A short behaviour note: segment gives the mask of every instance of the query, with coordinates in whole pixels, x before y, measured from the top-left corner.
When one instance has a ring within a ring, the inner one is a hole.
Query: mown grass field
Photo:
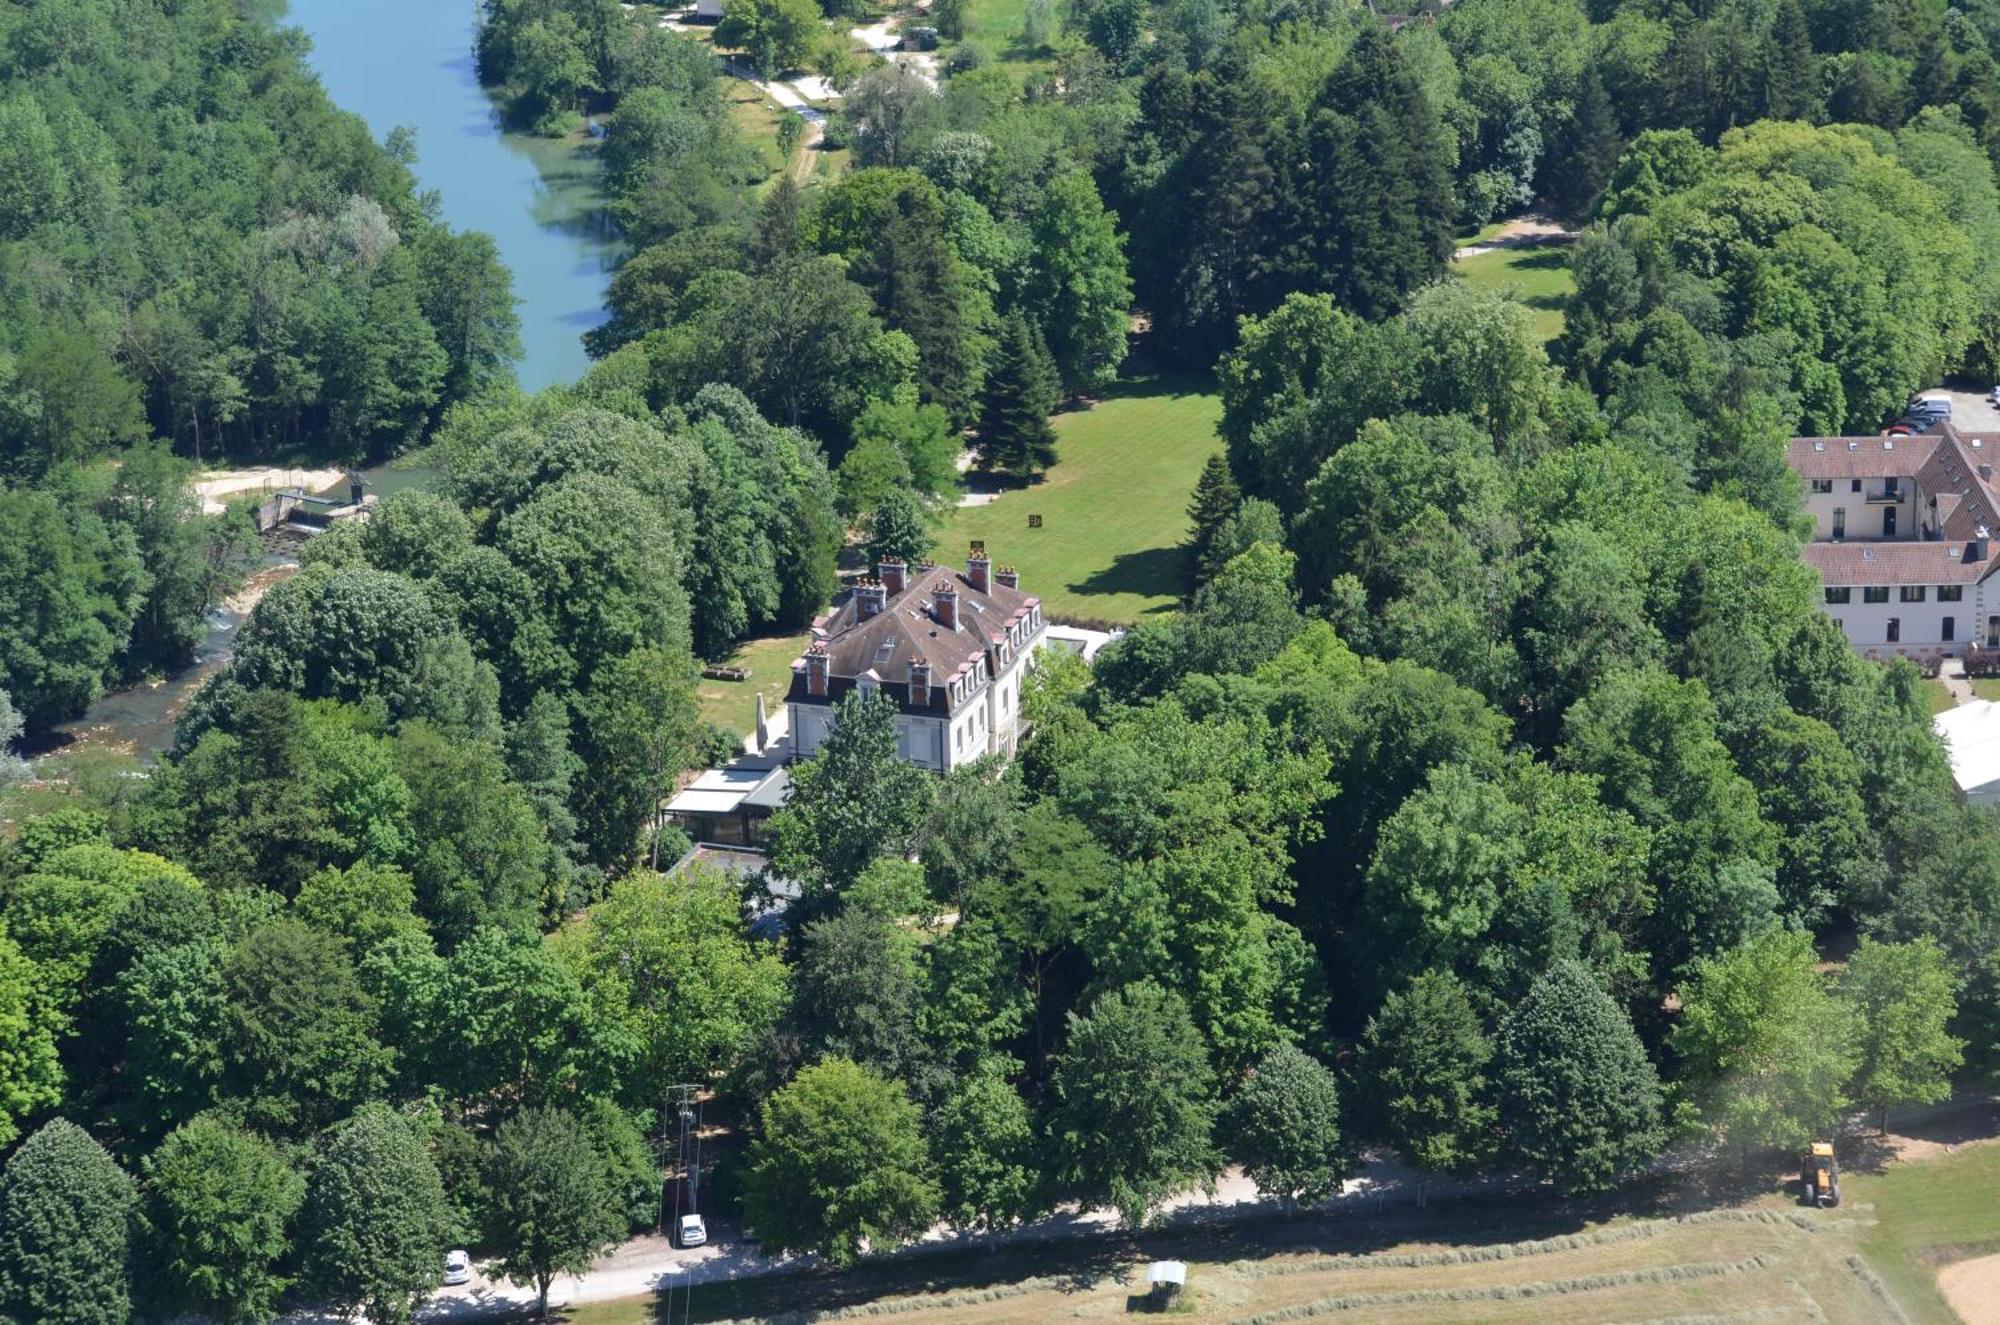
[[[762,692],[769,712],[775,715],[791,680],[790,664],[803,652],[808,637],[803,633],[746,640],[729,658],[714,660],[723,664],[748,668],[752,676],[744,683],[701,678],[697,691],[699,715],[705,721],[741,734],[749,734],[755,726],[755,696]]]
[[[1500,1200],[1377,1219],[1300,1220],[1148,1236],[1140,1243],[1112,1240],[932,1256],[875,1265],[841,1276],[812,1275],[705,1285],[673,1301],[674,1320],[753,1319],[804,1311],[950,1325],[1030,1325],[1051,1320],[1115,1320],[1137,1307],[1147,1259],[1164,1255],[1188,1260],[1191,1300],[1178,1319],[1221,1325],[1270,1325],[1303,1319],[1358,1320],[1384,1325],[1569,1325],[1699,1319],[1870,1325],[1906,1317],[1914,1325],[1959,1325],[1935,1285],[1935,1264],[2000,1248],[2000,1145],[1989,1142],[1847,1178],[1847,1204],[1835,1211],[1804,1211],[1774,1193],[1743,1205],[1679,1215],[1591,1222],[1541,1202],[1516,1208]],[[641,1300],[580,1307],[563,1317],[574,1325],[664,1325],[666,1303]]]
[[[956,508],[940,525],[935,555],[941,563],[961,560],[971,539],[984,540],[995,561],[1019,568],[1023,590],[1040,597],[1048,614],[1129,623],[1172,606],[1185,590],[1186,565],[1179,548],[1188,526],[1186,509],[1203,463],[1222,446],[1214,433],[1222,408],[1208,381],[1154,379],[1120,384],[1092,407],[1057,416],[1058,462],[1038,483],[1007,490],[988,505]],[[1029,528],[1029,514],[1042,516],[1041,528]]]
[[[1499,248],[1454,260],[1453,270],[1459,277],[1475,287],[1507,293],[1532,309],[1536,332],[1546,342],[1560,337],[1563,329],[1562,301],[1575,287],[1569,265],[1570,249],[1562,244]]]

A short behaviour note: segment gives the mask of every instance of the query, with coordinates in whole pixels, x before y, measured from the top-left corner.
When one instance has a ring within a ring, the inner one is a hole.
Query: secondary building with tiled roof
[[[1857,649],[1869,655],[1954,656],[1971,643],[2000,648],[2000,540],[2000,493],[1995,490],[1992,455],[2000,446],[2000,435],[1960,433],[1948,422],[1934,435],[1795,438],[1788,447],[1788,463],[1805,483],[1814,532],[1802,558],[1821,576],[1823,605]]]
[[[1019,710],[1021,681],[1047,631],[1039,599],[1021,591],[1017,572],[995,565],[977,544],[962,571],[927,563],[881,562],[816,629],[806,654],[795,662],[786,700],[794,758],[812,756],[832,729],[833,706],[852,690],[884,694],[896,703],[899,755],[913,765],[942,772],[994,753],[1011,756],[1021,733]]]

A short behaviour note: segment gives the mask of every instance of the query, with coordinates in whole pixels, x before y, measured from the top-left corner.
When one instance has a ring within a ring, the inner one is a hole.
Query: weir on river
[[[605,320],[604,300],[612,269],[624,250],[605,212],[602,167],[591,152],[574,144],[501,133],[492,101],[477,82],[472,55],[477,0],[292,0],[288,19],[313,39],[310,62],[335,103],[362,116],[378,140],[400,125],[415,129],[419,186],[439,194],[442,216],[456,228],[489,232],[514,279],[524,352],[516,376],[528,391],[579,378],[588,366],[580,335]],[[163,681],[106,695],[82,717],[57,729],[51,746],[102,745],[151,757],[171,745],[175,719],[195,689],[227,662],[243,613],[224,605],[212,611],[193,666]],[[370,493],[384,495],[430,478],[430,471],[384,467],[364,472]],[[265,582],[290,555],[274,547],[256,579]]]

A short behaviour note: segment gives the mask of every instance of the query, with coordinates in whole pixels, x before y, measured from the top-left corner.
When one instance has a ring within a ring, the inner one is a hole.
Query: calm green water
[[[439,193],[444,217],[454,227],[491,233],[513,275],[525,353],[517,371],[522,387],[532,390],[581,377],[588,363],[578,337],[604,320],[604,295],[621,247],[605,215],[601,167],[592,155],[563,143],[499,133],[492,103],[477,82],[471,55],[477,0],[291,0],[289,20],[312,38],[310,62],[335,103],[364,117],[378,140],[400,125],[415,129],[419,186]]]

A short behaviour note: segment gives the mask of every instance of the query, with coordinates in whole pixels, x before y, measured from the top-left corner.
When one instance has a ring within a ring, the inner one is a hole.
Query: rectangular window
[[[1832,524],[1832,537],[1837,540],[1844,538],[1845,530],[1845,519],[1846,513],[1844,508],[1836,508],[1833,513]]]
[[[1900,587],[1899,600],[1905,603],[1921,603],[1927,600],[1927,586],[1921,585],[1906,585]]]
[[[1951,642],[1955,640],[1955,617],[1951,616],[1942,617],[1940,639],[1945,642]]]
[[[1886,633],[1886,642],[1892,644],[1900,642],[1900,618],[1888,618]]]
[[[1812,479],[1811,484],[1811,491],[1816,494],[1830,494],[1832,490],[1832,479]]]
[[[1963,591],[1963,585],[1954,584],[1937,586],[1937,602],[1955,602],[1962,601]]]
[[[1889,591],[1887,586],[1870,586],[1864,588],[1864,603],[1875,604],[1886,603],[1889,599]]]
[[[1862,480],[1858,479],[1852,480],[1851,490],[1854,494],[1862,492],[1863,488]]]
[[[1824,591],[1824,600],[1827,605],[1847,604],[1851,602],[1851,587],[1827,587]]]

